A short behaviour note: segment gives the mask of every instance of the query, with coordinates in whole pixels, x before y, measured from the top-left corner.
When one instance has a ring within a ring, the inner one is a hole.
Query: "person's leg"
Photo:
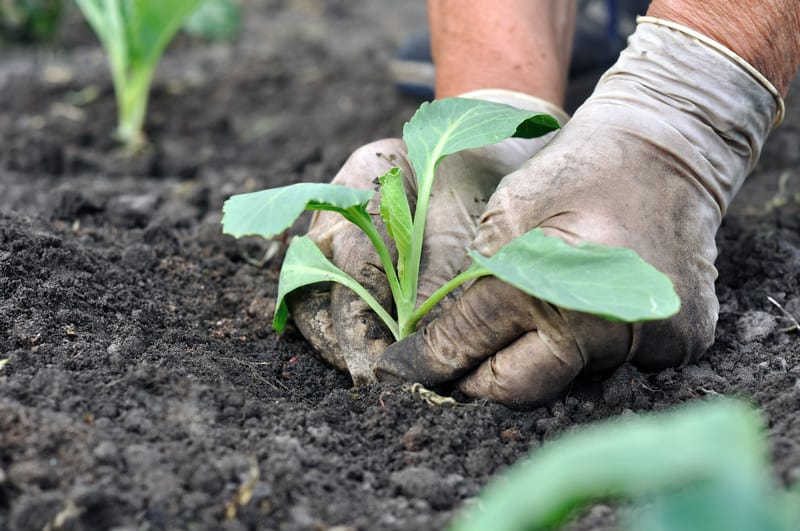
[[[456,0],[429,0],[428,9],[433,57],[436,68],[436,98],[448,97],[483,88],[497,88],[513,90],[536,96],[559,106],[563,106],[575,22],[576,0],[474,0],[467,2]]]

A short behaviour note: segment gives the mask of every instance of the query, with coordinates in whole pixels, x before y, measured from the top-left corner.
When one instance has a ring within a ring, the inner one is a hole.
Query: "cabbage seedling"
[[[613,500],[633,500],[635,508],[624,511],[620,528],[625,530],[782,531],[797,530],[800,517],[800,483],[787,490],[775,488],[763,433],[764,419],[746,403],[724,399],[691,404],[671,412],[617,419],[579,429],[539,448],[491,482],[480,496],[481,500],[463,511],[448,529],[452,531],[524,531],[560,529],[581,507],[593,502]]]
[[[295,238],[288,248],[280,275],[277,306],[272,326],[280,332],[289,319],[284,296],[301,286],[326,281],[339,282],[356,292],[384,322],[397,340],[414,332],[418,321],[448,293],[466,281],[491,274],[533,296],[564,308],[596,314],[613,320],[636,321],[665,318],[677,312],[680,302],[669,279],[628,249],[586,244],[573,247],[557,238],[543,236],[541,229],[535,229],[510,242],[490,258],[468,249],[474,263],[417,306],[417,287],[428,204],[437,165],[449,154],[498,142],[512,137],[533,138],[558,129],[558,122],[549,115],[478,100],[450,98],[423,104],[403,129],[403,137],[418,183],[416,209],[412,215],[403,185],[402,169],[395,167],[379,178],[381,197],[380,211],[387,230],[397,249],[397,267],[365,207],[375,192],[330,184],[304,183],[233,196],[224,204],[223,231],[236,237],[249,235],[274,236],[289,227],[305,209],[336,211],[364,231],[374,246],[385,270],[396,308],[396,316],[380,305],[364,287],[329,261],[307,236]]]
[[[89,24],[97,35],[106,53],[110,66],[118,110],[118,123],[116,135],[121,142],[131,148],[142,145],[145,140],[143,129],[150,87],[155,70],[166,47],[185,20],[202,0],[75,0],[78,6]]]

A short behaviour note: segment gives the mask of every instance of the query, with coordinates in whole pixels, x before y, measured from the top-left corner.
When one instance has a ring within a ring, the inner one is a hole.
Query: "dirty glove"
[[[501,178],[518,167],[542,147],[553,135],[530,140],[511,139],[501,143],[452,155],[440,163],[430,198],[419,280],[419,300],[424,300],[440,286],[460,272],[466,257],[465,250],[475,236],[475,228],[488,200]],[[349,371],[356,386],[374,380],[374,366],[383,351],[394,339],[378,318],[360,298],[347,288],[337,284],[298,289],[290,294],[287,300],[295,325],[323,358],[340,370]],[[308,235],[336,265],[366,287],[385,308],[391,309],[391,292],[378,256],[369,240],[360,229],[335,213],[318,211],[312,219]],[[346,162],[332,182],[362,189],[377,189],[377,179],[395,165],[403,169],[404,181],[412,211],[415,203],[417,181],[408,161],[404,143],[398,139],[386,139],[369,144],[357,150]],[[472,92],[463,96],[509,104],[518,107],[552,114],[563,123],[567,120],[565,113],[547,102],[511,91],[492,90]],[[378,208],[380,197],[377,193],[367,208],[375,223],[385,234]],[[389,238],[384,237],[393,255],[396,251]]]
[[[482,217],[472,247],[488,257],[512,239],[536,227],[573,244],[585,241],[630,248],[670,277],[683,304],[678,314],[667,320],[634,324],[612,322],[586,314],[565,310],[535,299],[491,276],[477,280],[440,318],[386,350],[377,368],[379,378],[409,380],[432,386],[452,381],[466,394],[518,405],[542,402],[565,388],[582,369],[606,369],[629,360],[644,368],[655,369],[684,364],[699,357],[713,341],[718,305],[714,289],[716,248],[714,238],[725,209],[754,165],[782,102],[774,88],[748,65],[737,64],[729,50],[691,35],[691,30],[664,26],[662,21],[644,17],[617,63],[604,75],[592,95],[548,146],[521,168],[503,179]]]

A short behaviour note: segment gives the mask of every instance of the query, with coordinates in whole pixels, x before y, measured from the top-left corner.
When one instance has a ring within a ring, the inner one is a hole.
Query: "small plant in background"
[[[110,66],[118,110],[117,138],[130,149],[134,149],[146,143],[143,128],[150,88],[154,73],[165,48],[190,14],[198,7],[202,0],[75,0],[78,6],[89,24],[97,35],[106,53]]]
[[[29,44],[48,42],[55,37],[60,26],[63,13],[63,0],[0,0],[0,42],[15,42]]]
[[[240,14],[238,6],[231,0],[75,0],[85,18],[97,35],[107,55],[111,71],[118,111],[118,124],[115,136],[133,152],[145,143],[143,128],[151,85],[155,71],[166,47],[180,28],[196,37],[219,40],[231,39],[239,32]]]
[[[241,16],[239,8],[232,0],[204,0],[190,15],[183,24],[183,31],[193,36],[209,40],[231,40],[238,35],[241,24]]]
[[[536,297],[561,307],[596,314],[613,320],[634,321],[665,318],[677,312],[680,302],[669,279],[644,261],[633,250],[588,244],[573,247],[557,238],[543,236],[541,229],[535,229],[512,241],[490,258],[469,250],[473,265],[443,286],[417,307],[417,287],[428,204],[437,165],[449,154],[502,141],[510,137],[533,138],[555,130],[559,124],[551,116],[484,101],[456,98],[450,98],[423,104],[403,129],[403,137],[418,183],[415,213],[411,212],[400,168],[395,167],[379,178],[381,198],[380,213],[397,250],[397,267],[391,260],[389,251],[366,209],[374,192],[330,184],[304,183],[233,196],[224,205],[223,231],[236,237],[255,235],[269,238],[287,229],[305,209],[336,211],[367,233],[380,258],[393,296],[396,316],[379,304],[364,287],[329,261],[307,236],[294,238],[288,248],[280,275],[278,299],[273,325],[280,332],[289,319],[284,296],[303,285],[326,281],[339,282],[356,292],[385,323],[397,340],[413,333],[419,320],[448,293],[465,282],[482,276],[493,275]]]
[[[618,419],[572,432],[534,451],[529,458],[493,480],[480,496],[480,502],[461,512],[450,531],[527,531],[553,529],[567,521],[581,507],[594,501],[629,500],[635,502],[633,509],[624,509],[624,529],[658,531],[788,531],[800,528],[800,489],[784,491],[775,487],[767,457],[768,452],[762,437],[763,419],[747,405],[730,399],[690,405],[674,412],[627,419]]]

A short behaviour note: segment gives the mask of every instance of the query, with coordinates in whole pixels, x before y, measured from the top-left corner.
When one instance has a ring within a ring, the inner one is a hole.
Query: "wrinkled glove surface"
[[[627,360],[652,369],[684,364],[699,357],[712,342],[719,306],[714,292],[716,247],[713,239],[728,204],[754,165],[778,109],[772,95],[743,69],[719,52],[676,30],[642,22],[630,40],[628,47],[566,126],[533,159],[503,179],[482,216],[472,247],[487,257],[514,238],[536,227],[574,244],[584,241],[631,248],[671,278],[683,304],[679,313],[670,319],[636,324],[617,323],[557,307],[535,299],[490,276],[478,280],[438,318],[414,334],[388,348],[377,367],[379,378],[411,380],[430,386],[453,381],[465,393],[519,406],[541,402],[564,389],[582,369],[605,369]]]
[[[465,250],[475,237],[477,224],[489,198],[502,178],[531,157],[551,138],[553,134],[531,140],[513,139],[494,145],[458,153],[447,157],[439,166],[430,198],[420,271],[418,300],[422,301],[461,271],[467,258]],[[287,297],[294,324],[324,359],[338,369],[348,371],[357,385],[375,380],[374,368],[383,351],[393,340],[391,334],[364,302],[349,289],[335,283],[298,289]],[[332,262],[367,288],[385,308],[391,309],[391,292],[378,256],[368,239],[361,230],[335,213],[318,211],[313,216],[308,235]],[[400,139],[385,139],[363,146],[351,155],[332,182],[357,188],[378,190],[377,179],[395,165],[402,169],[412,211],[415,205],[417,181],[408,161],[405,145]],[[563,111],[543,101],[508,91],[475,91],[463,96],[509,104],[521,108],[554,114],[562,123],[567,120]],[[385,234],[378,207],[381,196],[378,192],[367,207],[374,223]],[[397,252],[386,234],[383,238],[394,256]],[[448,301],[442,301],[437,307],[446,307]]]

